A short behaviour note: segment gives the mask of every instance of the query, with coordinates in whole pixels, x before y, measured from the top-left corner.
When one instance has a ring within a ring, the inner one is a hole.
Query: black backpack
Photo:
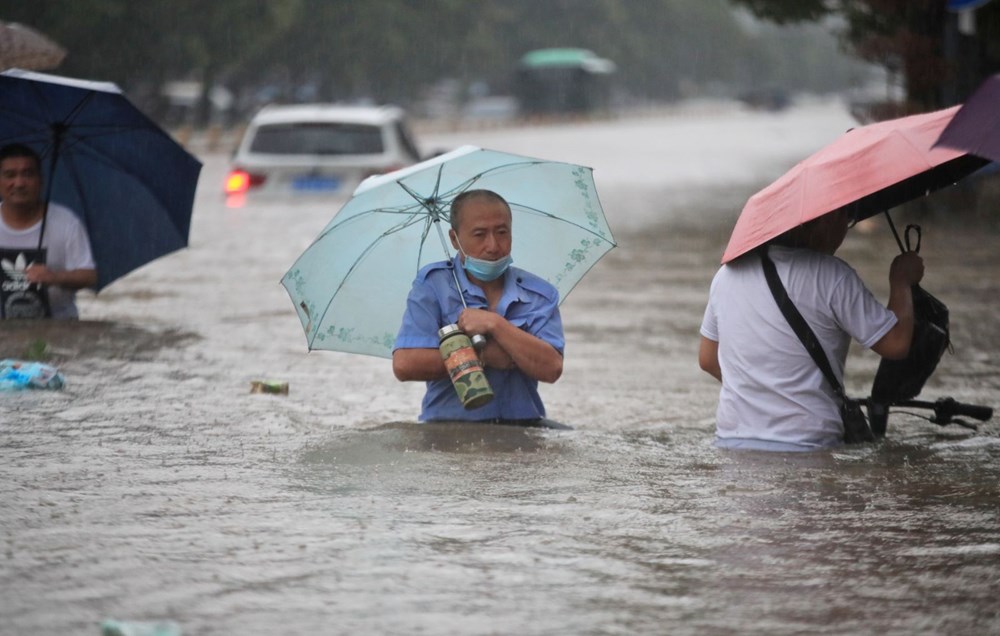
[[[871,394],[873,401],[888,405],[898,401],[913,399],[920,393],[925,383],[935,369],[943,354],[950,347],[949,310],[942,302],[918,285],[912,287],[915,320],[913,337],[908,356],[901,360],[882,359],[875,377]]]
[[[925,383],[935,369],[944,352],[950,345],[949,310],[942,302],[918,285],[913,285],[912,290],[914,313],[914,332],[908,356],[901,360],[882,359],[874,380],[871,396],[872,402],[888,406],[895,402],[913,399],[920,393]],[[920,251],[921,229],[919,225],[908,225],[904,231],[905,249],[889,218],[890,226],[901,249]],[[911,234],[916,236],[916,246],[911,245]]]

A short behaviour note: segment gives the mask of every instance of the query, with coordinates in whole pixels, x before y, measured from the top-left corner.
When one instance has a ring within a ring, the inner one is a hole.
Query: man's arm
[[[65,271],[54,271],[42,264],[35,264],[26,269],[27,280],[30,282],[76,290],[95,287],[97,283],[97,276],[96,269],[80,269]]]
[[[515,326],[495,312],[471,308],[463,310],[458,321],[459,327],[469,334],[481,334],[497,344],[507,355],[514,366],[533,379],[544,382],[552,383],[558,380],[563,370],[563,357],[551,344]],[[488,366],[491,360],[500,362],[491,366],[507,367],[506,360],[498,353],[487,350],[483,353]]]
[[[448,374],[440,353],[439,349],[407,348],[394,350],[392,357],[393,372],[398,381],[429,381],[448,378]]]
[[[431,283],[425,280],[417,280],[408,294],[406,310],[403,315],[401,328],[397,338],[392,356],[393,373],[399,381],[429,381],[448,378],[448,374],[436,344],[438,340],[438,329],[442,323],[443,318],[439,301]]]
[[[897,316],[897,324],[870,348],[882,357],[890,359],[902,359],[907,357],[912,340],[915,321],[911,287],[922,280],[924,268],[922,259],[914,252],[907,252],[896,257],[890,268],[890,294],[887,308]]]
[[[708,373],[721,382],[722,380],[721,368],[718,359],[718,351],[719,343],[703,336],[700,337],[699,357],[699,365],[702,370]]]

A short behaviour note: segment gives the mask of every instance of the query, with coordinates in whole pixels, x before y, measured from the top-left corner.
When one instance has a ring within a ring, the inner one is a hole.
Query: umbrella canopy
[[[187,245],[193,201],[201,164],[131,103],[114,84],[79,80],[18,70],[0,73],[0,146],[17,142],[30,146],[42,156],[48,200],[66,205],[79,215],[87,229],[97,266],[98,290],[144,264]]]
[[[512,255],[516,265],[553,283],[563,299],[582,277],[615,243],[603,212],[589,168],[466,146],[408,168],[366,180],[281,280],[298,313],[306,335],[308,347],[389,357],[406,305],[406,299],[417,270],[427,264],[452,257],[443,235],[450,226],[449,207],[454,198],[468,189],[490,189],[507,199],[512,211],[513,246]]]
[[[770,185],[752,196],[742,210],[722,259],[725,264],[789,230],[849,204],[856,220],[861,220],[953,183],[981,167],[988,162],[960,151],[932,146],[959,108],[954,108],[885,121],[853,129],[798,164]]]
[[[58,66],[66,55],[66,51],[57,44],[40,33],[28,27],[15,23],[8,23],[0,22],[0,70],[15,68],[38,70],[52,69]]]
[[[974,154],[995,161],[1000,161],[1000,74],[996,74],[984,81],[973,94],[960,108],[952,120],[940,135],[937,145]]]

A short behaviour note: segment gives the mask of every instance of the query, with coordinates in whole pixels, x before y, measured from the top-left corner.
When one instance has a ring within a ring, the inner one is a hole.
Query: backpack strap
[[[759,252],[763,268],[768,285],[783,315],[807,350],[838,397],[843,401],[847,399],[843,387],[834,374],[827,356],[813,331],[789,298],[788,294],[779,277],[774,264],[767,253],[767,246],[764,246]]]

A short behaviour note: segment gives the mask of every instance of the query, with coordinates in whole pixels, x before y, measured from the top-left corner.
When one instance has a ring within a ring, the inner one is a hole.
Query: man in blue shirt
[[[511,267],[512,221],[510,207],[502,197],[489,190],[470,190],[456,197],[451,206],[451,243],[458,253],[452,261],[435,262],[419,270],[407,301],[407,308],[393,349],[393,372],[399,381],[424,381],[428,384],[419,420],[424,421],[440,420],[507,421],[529,424],[541,422],[546,414],[537,390],[538,382],[555,382],[562,374],[564,339],[558,304],[558,291],[543,279],[523,270]],[[470,336],[483,335],[487,342],[478,354],[496,398],[482,407],[467,411],[457,396],[439,352],[438,328],[455,323]],[[464,305],[455,281],[456,275],[468,308]]]

